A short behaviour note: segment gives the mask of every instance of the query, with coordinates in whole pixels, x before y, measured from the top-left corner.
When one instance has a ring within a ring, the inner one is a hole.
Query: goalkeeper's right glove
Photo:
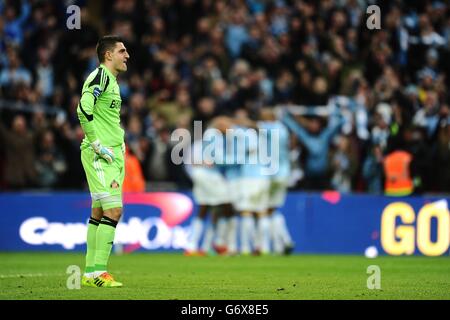
[[[105,147],[100,144],[99,140],[97,140],[92,143],[91,144],[92,147],[96,154],[111,164],[115,159],[114,154],[112,149]]]

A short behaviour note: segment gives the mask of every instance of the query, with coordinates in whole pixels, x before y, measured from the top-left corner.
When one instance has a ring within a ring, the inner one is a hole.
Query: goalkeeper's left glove
[[[109,163],[111,164],[115,159],[113,150],[109,148],[105,147],[100,144],[99,140],[97,140],[92,143],[91,144],[92,147],[97,155],[104,159]]]

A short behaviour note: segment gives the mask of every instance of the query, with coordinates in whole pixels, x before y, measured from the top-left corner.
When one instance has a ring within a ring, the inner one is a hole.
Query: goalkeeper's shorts
[[[115,160],[110,164],[104,159],[97,155],[91,147],[85,148],[81,150],[81,160],[86,176],[92,200],[92,208],[97,208],[101,207],[104,210],[121,207],[123,207],[122,196],[122,189],[125,173],[124,153],[121,146],[111,147],[113,149]]]

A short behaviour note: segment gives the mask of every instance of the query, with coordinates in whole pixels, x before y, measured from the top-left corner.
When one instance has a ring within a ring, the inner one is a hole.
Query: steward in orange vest
[[[145,192],[145,181],[140,163],[138,159],[131,151],[128,146],[126,146],[125,167],[125,172],[126,172],[123,185],[123,192]]]
[[[385,194],[389,196],[406,196],[412,194],[414,189],[414,183],[411,177],[411,172],[410,167],[412,160],[411,154],[402,150],[398,150],[391,153],[386,156],[383,163],[384,167],[385,179]]]

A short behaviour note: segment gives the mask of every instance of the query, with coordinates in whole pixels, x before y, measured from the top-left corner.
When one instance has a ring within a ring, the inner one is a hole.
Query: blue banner
[[[429,197],[414,197],[396,198],[366,195],[343,195],[336,192],[312,193],[301,193],[293,192],[288,194],[286,204],[280,209],[285,216],[289,230],[296,245],[294,250],[298,253],[355,254],[374,253],[397,255],[420,254],[430,256],[448,255],[450,242],[450,216],[448,208],[449,198]],[[85,251],[86,223],[90,214],[90,196],[85,193],[2,193],[0,197],[0,250],[5,251],[62,251],[66,250]],[[122,245],[125,251],[181,250],[186,246],[190,222],[197,210],[190,193],[156,192],[150,193],[128,194],[124,196],[124,215],[117,228],[115,243]]]

